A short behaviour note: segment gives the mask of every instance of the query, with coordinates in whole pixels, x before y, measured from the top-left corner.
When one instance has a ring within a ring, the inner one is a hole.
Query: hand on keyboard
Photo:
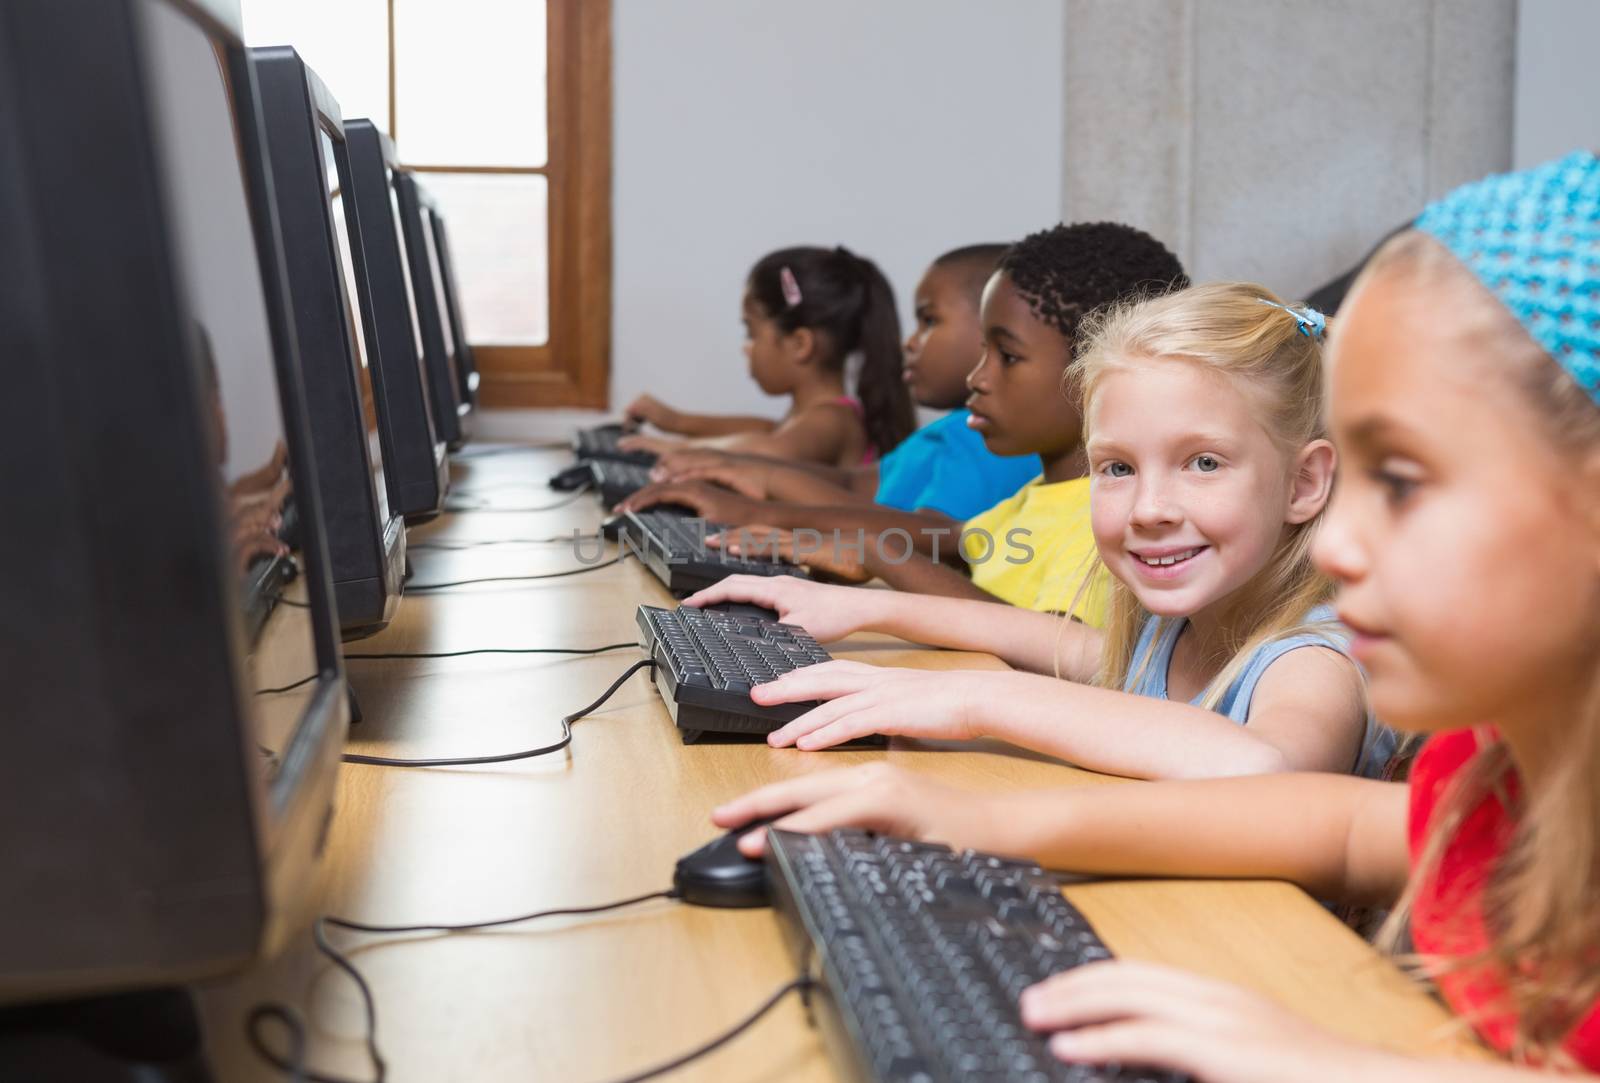
[[[621,436],[617,442],[618,450],[628,452],[643,452],[660,455],[682,445],[682,441],[676,438],[635,434]]]
[[[873,734],[947,740],[970,740],[982,735],[977,726],[976,704],[1005,698],[996,685],[1009,674],[961,671],[944,672],[883,667],[848,661],[834,661],[790,673],[753,691],[752,700],[763,705],[819,700],[822,704],[767,736],[772,747],[794,746],[805,751],[827,748]]]
[[[1034,1031],[1055,1032],[1049,1050],[1064,1061],[1091,1064],[1121,1063],[1184,1072],[1208,1083],[1281,1083],[1285,1081],[1348,1079],[1382,1075],[1390,1054],[1335,1036],[1252,991],[1176,969],[1142,962],[1109,961],[1093,963],[1057,974],[1024,991],[1020,1004],[1022,1021]],[[1433,1078],[1424,1065],[1411,1064]]]
[[[723,548],[733,555],[742,556],[764,553],[805,567],[814,574],[820,573],[848,584],[861,584],[873,577],[852,549],[834,543],[833,539],[818,532],[791,531],[760,525],[750,525],[708,539],[708,544]]]
[[[775,783],[750,792],[713,810],[710,819],[721,828],[733,828],[761,819],[779,817],[772,826],[789,831],[817,834],[843,827],[855,827],[909,839],[941,842],[954,848],[1000,849],[993,826],[1006,820],[995,808],[1006,797],[963,791],[880,761],[847,768],[813,773]],[[740,838],[740,851],[758,858],[765,850],[765,829],[755,830]]]
[[[735,575],[727,578],[685,599],[683,605],[700,607],[727,602],[746,602],[777,611],[782,622],[802,627],[820,643],[835,642],[854,632],[872,627],[884,618],[885,602],[893,599],[892,592],[822,584],[789,577]]]
[[[740,524],[758,521],[761,504],[737,493],[705,482],[666,482],[651,484],[633,494],[618,506],[619,511],[640,511],[663,504],[678,505],[691,509],[693,514],[709,522]]]

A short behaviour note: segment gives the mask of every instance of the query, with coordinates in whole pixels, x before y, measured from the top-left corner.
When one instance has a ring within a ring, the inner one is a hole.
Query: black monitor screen
[[[248,684],[257,690],[258,743],[265,749],[285,749],[318,686],[306,679],[319,671],[312,619],[297,549],[300,534],[270,329],[240,141],[232,110],[234,97],[226,56],[198,25],[167,4],[146,0],[139,5],[141,27],[149,47],[158,162],[165,180],[180,282],[194,320],[193,333],[199,355],[233,570],[238,579],[240,616],[250,646]],[[299,681],[302,687],[284,692],[267,692]]]
[[[433,284],[436,307],[442,332],[446,356],[454,359],[457,351],[447,302],[443,266],[436,243],[435,226],[431,209],[424,204],[420,210],[422,221],[422,232]]]
[[[326,190],[329,196],[336,239],[336,253],[343,279],[346,305],[345,318],[351,329],[357,357],[360,399],[372,472],[372,480],[381,523],[389,520],[388,500],[383,473],[383,462],[369,356],[360,313],[354,260],[351,251],[346,202],[340,186],[335,144],[326,130],[319,129]]]
[[[411,275],[409,261],[406,257],[405,235],[394,170],[386,169],[390,202],[397,245],[401,253],[401,268],[406,290],[409,316],[419,363],[424,359],[424,349],[419,319],[415,288]]]

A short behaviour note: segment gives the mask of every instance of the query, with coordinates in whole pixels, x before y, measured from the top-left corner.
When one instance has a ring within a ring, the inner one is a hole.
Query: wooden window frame
[[[484,407],[574,407],[606,409],[609,404],[611,329],[611,228],[612,108],[611,74],[612,0],[547,0],[547,163],[544,167],[448,166],[404,161],[396,103],[395,0],[388,0],[390,132],[401,149],[403,168],[418,174],[436,173],[545,176],[548,184],[548,273],[549,337],[543,346],[517,346],[470,342],[480,377],[479,400]]]

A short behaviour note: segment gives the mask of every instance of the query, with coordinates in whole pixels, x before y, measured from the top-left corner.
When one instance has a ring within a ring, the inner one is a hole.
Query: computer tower
[[[311,435],[307,426],[252,63],[241,42],[238,3],[213,0],[14,0],[0,5],[0,323],[5,389],[0,395],[0,478],[12,527],[0,533],[0,553],[11,579],[0,597],[0,671],[6,675],[6,753],[0,764],[0,980],[0,1078],[93,1080],[109,1053],[79,1043],[75,1068],[49,1076],[29,1059],[18,1005],[178,985],[236,970],[274,949],[309,916],[348,718]]]
[[[469,437],[471,402],[464,398],[455,338],[448,315],[444,274],[434,233],[428,220],[436,211],[432,199],[411,175],[401,170],[395,178],[407,257],[415,290],[418,316],[433,396],[435,424],[451,451],[460,448]]]
[[[401,232],[399,202],[394,180],[398,173],[392,142],[368,119],[347,120],[344,127],[351,171],[350,189],[358,219],[362,224],[362,243],[353,250],[358,277],[366,281],[371,297],[369,342],[373,343],[379,376],[379,409],[391,434],[392,456],[386,462],[395,507],[412,523],[438,515],[448,488],[449,467],[445,442],[435,424],[426,357],[416,309],[415,290]]]
[[[348,191],[350,170],[342,117],[337,102],[292,47],[252,49],[258,76],[304,385],[322,492],[332,578],[342,631],[347,638],[378,631],[388,623],[400,599],[405,563],[405,532],[402,512],[395,508],[385,468],[395,443],[387,412],[377,409],[377,385],[383,381],[363,313],[371,309],[370,293],[355,268],[354,252],[364,233]]]

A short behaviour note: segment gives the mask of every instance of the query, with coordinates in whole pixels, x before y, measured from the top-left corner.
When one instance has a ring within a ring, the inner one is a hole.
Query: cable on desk
[[[266,695],[284,693],[301,687],[323,676],[321,672],[317,672],[284,686],[271,688],[257,689],[254,695]]]
[[[653,659],[645,658],[634,663],[615,680],[595,701],[560,719],[562,734],[557,741],[545,746],[509,753],[471,757],[400,759],[352,753],[345,753],[342,758],[345,763],[398,767],[472,766],[499,763],[532,758],[560,751],[571,745],[572,725],[605,703],[629,678],[642,669],[648,668],[653,672],[656,664]]]
[[[310,603],[286,598],[279,598],[277,604],[298,608],[308,609],[312,608]]]
[[[258,1056],[289,1076],[292,1083],[357,1083],[346,1078],[313,1071],[305,1066],[306,1032],[304,1023],[294,1011],[282,1004],[269,1003],[256,1006],[247,1018],[246,1031],[250,1044]],[[313,939],[318,950],[353,980],[361,994],[366,1020],[366,1047],[375,1072],[370,1083],[385,1083],[388,1068],[377,1045],[375,998],[365,978],[346,956],[331,945],[326,936],[325,917],[319,917],[313,925]],[[289,1052],[286,1057],[269,1046],[262,1035],[261,1024],[267,1020],[278,1022],[289,1034]]]
[[[575,503],[592,489],[592,484],[584,484],[575,489],[568,495],[557,501],[543,505],[523,507],[494,507],[487,503],[471,504],[452,504],[447,501],[441,508],[442,513],[452,514],[480,512],[529,513],[549,511],[567,507]]]
[[[425,541],[408,544],[408,551],[423,550],[458,551],[485,547],[505,545],[539,545],[582,542],[599,540],[599,533],[583,534],[558,535],[541,538],[518,538],[487,540],[469,540],[457,542],[442,541],[436,542]]]
[[[484,648],[445,652],[393,652],[371,653],[347,653],[343,655],[345,660],[439,659],[482,654],[546,654],[569,655],[595,655],[629,647],[643,649],[643,645],[636,642],[624,642],[589,648]]]
[[[378,1049],[376,1034],[376,1002],[370,986],[350,959],[327,941],[326,929],[329,925],[352,931],[376,934],[394,934],[416,932],[463,932],[504,926],[554,916],[585,915],[615,910],[656,899],[675,899],[679,894],[673,889],[665,889],[595,906],[551,909],[513,917],[472,923],[397,926],[362,923],[327,915],[319,916],[313,927],[313,936],[318,950],[354,981],[361,996],[366,1017],[366,1044],[374,1069],[373,1083],[384,1083],[387,1067]],[[258,1005],[247,1019],[247,1035],[254,1052],[277,1069],[290,1075],[291,1083],[354,1083],[356,1082],[311,1071],[305,1065],[307,1040],[305,1025],[295,1012],[280,1003]],[[279,1023],[289,1034],[289,1050],[282,1054],[269,1047],[261,1031],[261,1023],[268,1020]]]
[[[711,1053],[734,1039],[758,1022],[790,993],[797,991],[804,993],[814,986],[816,982],[811,978],[803,975],[781,986],[748,1016],[731,1028],[711,1040],[676,1058],[641,1072],[610,1082],[615,1083],[639,1083],[665,1075]]]
[[[420,932],[439,932],[450,933],[474,931],[505,926],[554,916],[579,916],[611,911],[657,899],[676,899],[680,897],[676,889],[669,888],[593,906],[550,909],[512,917],[475,922],[451,924],[378,925],[353,921],[332,916],[324,916],[323,920],[336,927],[357,932],[386,935]]]
[[[407,593],[424,592],[475,584],[500,582],[536,581],[575,576],[613,566],[622,562],[629,554],[625,548],[621,553],[611,559],[594,564],[557,572],[527,575],[484,577],[436,583],[411,585],[405,588]]]

